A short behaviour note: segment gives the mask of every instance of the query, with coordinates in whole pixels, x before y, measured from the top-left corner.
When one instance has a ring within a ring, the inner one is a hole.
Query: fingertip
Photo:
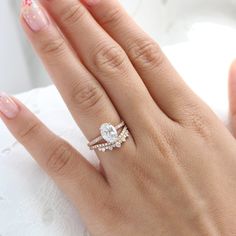
[[[23,20],[27,25],[31,31],[36,32],[40,31],[48,26],[50,21],[49,20],[48,16],[45,11],[44,9],[38,1],[32,0],[23,0],[21,6],[21,11],[20,9],[21,14],[20,15]]]
[[[18,115],[20,111],[20,107],[16,100],[12,98],[12,97],[8,95],[4,92],[0,92],[0,111],[2,115],[5,119],[13,119]]]

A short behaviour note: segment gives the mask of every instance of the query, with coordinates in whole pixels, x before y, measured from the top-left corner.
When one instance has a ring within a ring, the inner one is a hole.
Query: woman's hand
[[[46,67],[75,120],[89,141],[98,135],[100,125],[107,122],[115,125],[124,120],[130,132],[128,140],[119,148],[104,152],[96,151],[101,164],[101,169],[97,170],[88,163],[81,154],[66,142],[51,132],[28,110],[18,101],[3,94],[0,99],[1,117],[10,130],[69,197],[78,209],[91,234],[95,236],[125,235],[130,236],[185,235],[215,235],[236,235],[235,219],[236,215],[236,144],[234,138],[213,113],[186,85],[169,62],[157,44],[138,27],[115,0],[84,0],[83,4],[77,0],[41,0],[43,8],[30,0],[25,0],[22,9],[22,24],[27,34]]]

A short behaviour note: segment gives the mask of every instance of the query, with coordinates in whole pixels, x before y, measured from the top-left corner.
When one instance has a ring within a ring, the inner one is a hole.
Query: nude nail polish
[[[39,31],[44,28],[49,24],[49,22],[48,18],[45,13],[41,7],[37,2],[37,0],[23,0],[22,5],[22,14],[26,22],[31,29],[31,30],[35,32]]]
[[[10,96],[9,96],[5,93],[1,92],[0,95],[0,112],[5,116],[8,118],[12,119],[12,118],[16,117],[19,111],[19,107],[17,105]]]

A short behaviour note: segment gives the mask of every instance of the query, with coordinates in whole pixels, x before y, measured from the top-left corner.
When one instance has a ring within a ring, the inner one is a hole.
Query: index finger
[[[52,177],[57,184],[70,198],[81,212],[84,217],[91,212],[94,214],[99,205],[102,205],[102,201],[107,198],[108,190],[108,186],[103,176],[76,150],[68,143],[53,133],[34,115],[22,104],[17,100],[1,92],[0,97],[0,116],[8,128],[20,143],[24,145],[24,146],[41,167]]]

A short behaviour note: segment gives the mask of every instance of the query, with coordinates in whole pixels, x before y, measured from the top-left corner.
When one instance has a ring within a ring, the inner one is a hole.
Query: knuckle
[[[50,151],[49,150],[49,155],[46,163],[46,167],[50,172],[59,176],[61,176],[67,173],[68,167],[73,154],[72,153],[71,146],[67,143],[64,141],[62,141],[58,142],[57,140],[56,144],[52,145],[52,147]]]
[[[42,129],[42,125],[41,123],[36,121],[37,122],[29,122],[26,127],[22,130],[20,130],[18,134],[19,140],[24,143],[28,141],[29,140],[30,140],[35,137],[39,134],[41,127]]]
[[[177,148],[178,146],[176,142],[178,140],[174,131],[165,129],[165,130],[160,131],[159,129],[159,134],[154,134],[152,135],[152,139],[155,144],[155,146],[158,146],[158,149],[163,157],[170,160],[174,157],[177,156]]]
[[[42,44],[40,49],[43,54],[46,55],[54,56],[58,56],[64,53],[66,46],[66,44],[63,38],[62,37],[58,37],[56,38],[50,39],[42,43]]]
[[[84,8],[81,4],[76,3],[76,4],[69,7],[65,10],[62,12],[61,17],[62,22],[66,24],[72,25],[76,23],[84,16],[86,12]]]
[[[201,137],[205,139],[209,139],[211,136],[211,129],[209,128],[211,125],[209,121],[203,116],[199,114],[197,114],[192,116],[191,115],[190,121],[190,125],[193,130]]]
[[[149,40],[145,40],[137,41],[131,45],[129,50],[128,50],[132,60],[135,66],[144,70],[149,70],[157,67],[158,68],[162,66],[164,59],[164,55],[161,50],[158,44],[153,41],[148,39]]]
[[[181,122],[186,128],[190,128],[192,130],[201,137],[205,139],[206,140],[210,140],[210,138],[212,135],[212,124],[214,123],[213,119],[209,118],[212,116],[209,116],[209,112],[205,112],[199,105],[195,104],[190,104],[185,108],[183,108],[184,114],[188,118]]]
[[[147,133],[146,140],[144,141],[149,143],[147,144],[152,147],[158,154],[158,156],[169,160],[171,159],[178,154],[178,135],[179,135],[175,126],[175,125],[172,124],[168,122],[169,123],[161,122],[163,123],[156,128],[152,128],[157,126],[156,121],[154,121],[154,123],[150,122],[150,124],[146,127]]]
[[[111,200],[107,199],[109,200],[103,201],[103,203],[95,210],[97,210],[97,214],[100,216],[99,219],[99,223],[102,225],[106,226],[106,232],[102,232],[105,233],[102,235],[111,235],[108,233],[113,232],[115,231],[113,230],[117,230],[115,226],[114,228],[114,222],[122,222],[122,219],[127,218],[126,216],[124,207],[118,202]]]
[[[93,59],[94,57],[94,63],[97,68],[101,71],[107,73],[107,72],[111,72],[114,73],[114,71],[117,72],[124,72],[126,67],[126,59],[127,57],[124,51],[118,46],[112,46],[108,44],[103,44],[99,46],[98,46],[95,53],[94,54]]]
[[[92,111],[93,113],[100,107],[102,107],[103,106],[99,103],[101,102],[104,95],[100,87],[94,83],[90,82],[84,82],[83,84],[79,84],[76,86],[74,88],[72,92],[72,100],[76,105],[83,113]]]
[[[115,8],[110,11],[109,11],[105,14],[104,15],[101,19],[101,21],[100,19],[101,25],[112,25],[110,26],[115,27],[120,24],[119,23],[122,18],[122,13],[120,8]]]
[[[144,193],[149,191],[151,187],[155,185],[156,183],[155,178],[153,174],[148,167],[144,168],[143,167],[143,163],[141,162],[135,162],[137,163],[133,163],[131,171],[132,171],[132,175],[135,176],[136,181],[135,182],[136,188],[140,190],[140,192]]]

